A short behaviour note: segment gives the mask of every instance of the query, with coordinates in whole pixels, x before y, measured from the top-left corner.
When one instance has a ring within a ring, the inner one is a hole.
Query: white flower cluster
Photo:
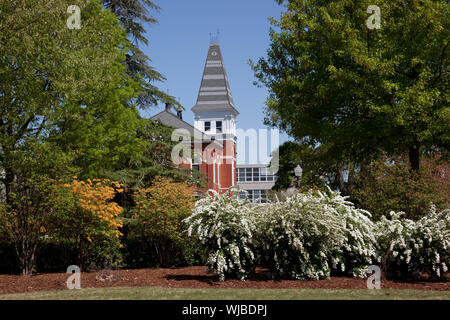
[[[207,261],[208,271],[216,270],[221,281],[225,280],[225,275],[229,274],[237,276],[243,281],[249,272],[255,264],[256,258],[253,247],[253,234],[256,228],[255,221],[252,210],[254,206],[247,200],[243,200],[239,199],[230,191],[224,194],[220,194],[210,189],[206,198],[198,200],[191,216],[184,220],[188,226],[188,235],[190,236],[194,234],[205,248],[207,252]]]
[[[417,221],[402,218],[403,212],[396,213],[391,211],[391,221],[384,217],[377,223],[375,227],[379,248],[379,254],[382,258],[382,262],[388,274],[394,277],[414,277],[420,272],[426,273],[435,278],[443,278],[448,271],[450,262],[450,209],[444,210],[440,212],[436,212],[436,208],[432,206],[428,214]]]
[[[283,202],[272,203],[267,209],[262,220],[260,239],[262,249],[262,257],[274,276],[285,278],[304,279],[317,279],[328,278],[333,270],[340,274],[346,271],[354,276],[361,276],[361,271],[375,259],[375,238],[372,232],[373,225],[368,212],[354,208],[353,204],[337,193],[330,190],[327,194],[322,193],[294,194]]]
[[[261,204],[253,204],[247,200],[238,199],[231,193],[221,194],[211,191],[208,197],[198,200],[191,216],[185,220],[188,226],[188,234],[196,236],[204,246],[208,255],[207,264],[209,271],[216,270],[221,280],[225,280],[225,275],[232,275],[244,280],[257,263],[268,268],[273,277],[300,279],[321,279],[340,274],[362,277],[366,276],[367,265],[380,264],[389,276],[402,277],[420,272],[424,272],[438,278],[448,272],[450,261],[450,209],[437,213],[433,206],[428,215],[415,222],[411,220],[401,218],[402,213],[391,213],[393,219],[389,220],[384,217],[378,223],[373,223],[369,212],[355,208],[353,204],[339,194],[330,190],[325,193],[295,193],[284,201]]]

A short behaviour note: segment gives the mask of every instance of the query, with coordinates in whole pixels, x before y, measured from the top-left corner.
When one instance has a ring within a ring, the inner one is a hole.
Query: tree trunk
[[[9,205],[13,205],[13,198],[10,196],[15,193],[14,181],[15,179],[15,172],[11,163],[10,158],[10,153],[4,150],[3,161],[4,177],[3,181],[5,188],[6,204]]]
[[[33,243],[29,243],[28,241],[24,240],[22,240],[21,250],[16,249],[21,265],[22,273],[23,276],[31,276],[33,272],[33,268],[35,263],[35,256],[37,245]]]
[[[417,142],[416,142],[410,146],[409,149],[409,158],[410,166],[412,171],[418,171],[420,167],[420,152],[419,147]]]

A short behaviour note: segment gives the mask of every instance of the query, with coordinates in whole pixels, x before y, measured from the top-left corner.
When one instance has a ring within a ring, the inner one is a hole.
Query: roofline
[[[165,110],[163,110],[149,119],[153,120],[153,118],[163,113],[167,113],[172,116],[186,124],[191,128],[193,129],[194,135],[194,141],[201,141],[202,143],[209,142],[220,145],[222,147],[224,146],[223,145],[220,141],[220,140],[215,139],[211,139],[215,136],[209,135],[199,130],[193,126],[189,123],[180,118],[176,115],[169,111]],[[196,136],[195,133],[196,131],[201,134],[202,139],[200,140],[196,140]],[[171,126],[164,124],[167,126],[176,129],[181,129],[179,128],[175,128]]]
[[[160,112],[150,118],[151,119],[152,119],[157,116],[165,112],[166,113],[167,113],[181,121],[188,125],[192,128],[195,129],[195,127],[191,125],[191,124],[187,122],[182,119],[181,120],[178,116],[171,112],[166,110],[164,110]]]

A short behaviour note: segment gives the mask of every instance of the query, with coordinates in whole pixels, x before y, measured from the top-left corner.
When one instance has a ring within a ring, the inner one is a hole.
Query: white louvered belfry
[[[217,43],[211,43],[209,48],[201,83],[197,100],[195,106],[191,109],[194,114],[194,127],[203,132],[214,137],[218,140],[236,140],[236,118],[239,113],[236,109],[233,100],[223,61],[220,45]]]

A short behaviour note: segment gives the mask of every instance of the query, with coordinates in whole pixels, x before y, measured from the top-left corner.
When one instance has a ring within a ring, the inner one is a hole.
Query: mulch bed
[[[329,280],[308,281],[300,280],[267,280],[267,275],[265,270],[259,268],[253,277],[245,281],[235,280],[230,279],[220,283],[215,276],[206,274],[206,267],[196,266],[195,267],[146,269],[122,270],[113,271],[109,270],[81,274],[81,288],[94,287],[121,287],[144,286],[155,286],[179,288],[259,288],[263,289],[278,288],[311,288],[334,289],[366,289],[366,280],[343,277],[333,277]],[[65,273],[54,273],[50,274],[39,274],[29,277],[24,277],[20,275],[0,275],[0,294],[29,292],[43,290],[51,290],[66,289],[66,281],[69,275]],[[381,284],[383,289],[389,288],[394,289],[439,290],[450,290],[450,282],[431,282],[427,281],[409,282],[398,282],[383,280]]]

